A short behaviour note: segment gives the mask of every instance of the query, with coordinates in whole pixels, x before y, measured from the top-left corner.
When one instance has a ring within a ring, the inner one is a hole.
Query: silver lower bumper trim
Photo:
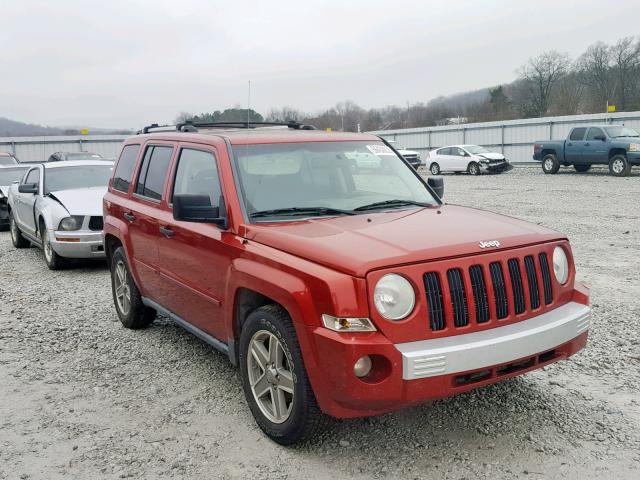
[[[589,329],[591,308],[573,301],[553,310],[521,322],[478,332],[420,341],[398,344],[394,345],[402,353],[403,363],[403,379],[408,380],[465,372],[508,362],[550,350],[571,340]]]

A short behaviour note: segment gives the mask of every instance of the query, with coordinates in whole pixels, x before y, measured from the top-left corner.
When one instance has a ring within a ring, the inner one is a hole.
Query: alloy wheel
[[[49,263],[52,261],[53,253],[52,247],[50,242],[49,235],[47,230],[44,230],[42,234],[43,248],[44,254],[47,261]]]
[[[123,315],[128,316],[131,306],[131,291],[127,279],[127,271],[126,266],[123,261],[119,260],[115,267],[114,285],[115,289],[115,295],[119,310]]]
[[[623,172],[625,167],[624,163],[621,159],[617,159],[613,161],[612,165],[612,169],[614,173],[619,174]]]
[[[247,356],[247,369],[249,384],[255,400],[261,411],[269,421],[280,424],[286,421],[290,416],[294,400],[294,385],[292,369],[282,344],[276,336],[267,330],[260,330],[254,334],[249,344],[249,350]]]
[[[14,244],[18,242],[18,235],[17,226],[13,217],[11,214],[10,219],[10,228],[12,239],[14,243]]]
[[[553,169],[554,163],[552,159],[551,158],[547,158],[544,163],[545,170],[550,171]]]

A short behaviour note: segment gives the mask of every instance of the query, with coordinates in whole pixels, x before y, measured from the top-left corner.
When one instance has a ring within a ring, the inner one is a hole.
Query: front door
[[[225,241],[232,242],[235,236],[212,224],[180,221],[174,220],[171,205],[167,206],[161,217],[160,224],[163,233],[159,242],[160,266],[160,274],[163,286],[162,305],[199,329],[225,342],[228,340],[222,313],[222,302],[224,297],[226,281],[230,271],[233,246]],[[220,206],[221,188],[215,149],[201,146],[182,146],[176,163],[171,200],[174,194],[199,194],[208,196],[211,206]]]
[[[608,162],[608,144],[604,132],[601,128],[591,127],[587,134],[583,156],[583,163],[589,164],[606,163]]]
[[[36,236],[36,228],[34,212],[34,208],[37,196],[41,194],[41,177],[40,168],[36,167],[29,171],[24,180],[23,184],[36,184],[38,187],[38,194],[24,193],[17,193],[16,206],[17,212],[16,219],[21,230],[33,236]]]

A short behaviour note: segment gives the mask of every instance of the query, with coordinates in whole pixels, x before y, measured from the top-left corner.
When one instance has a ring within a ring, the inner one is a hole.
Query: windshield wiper
[[[413,205],[423,207],[430,207],[433,205],[425,203],[409,200],[393,199],[395,200],[389,200],[368,204],[358,207],[353,210],[355,212],[360,211],[380,209],[390,207]]]
[[[288,208],[282,208],[257,211],[250,214],[250,218],[257,218],[275,216],[285,216],[308,215],[330,215],[334,214],[349,215],[356,215],[352,210],[345,210],[328,207],[290,207]]]

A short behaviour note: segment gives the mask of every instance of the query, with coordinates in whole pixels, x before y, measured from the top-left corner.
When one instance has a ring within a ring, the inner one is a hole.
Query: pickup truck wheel
[[[609,170],[612,175],[620,177],[628,176],[631,170],[631,166],[627,160],[626,156],[619,154],[621,155],[616,155],[611,158],[609,164]]]
[[[282,445],[289,445],[304,441],[323,429],[328,419],[321,411],[317,403],[306,373],[295,331],[290,318],[286,311],[277,305],[267,305],[254,310],[247,318],[242,328],[239,349],[240,366],[244,393],[252,413],[258,425],[269,438]]]
[[[46,266],[51,270],[59,270],[63,268],[67,265],[66,259],[57,254],[53,249],[50,242],[49,233],[45,225],[42,223],[40,224],[41,238]]]
[[[435,162],[433,162],[430,166],[430,168],[429,168],[432,175],[439,175],[441,171],[440,168],[439,164]]]
[[[553,154],[548,154],[543,157],[542,162],[542,169],[545,174],[554,174],[558,172],[560,165],[555,155]]]
[[[156,316],[156,311],[153,309],[144,305],[138,289],[131,275],[123,247],[119,247],[113,252],[110,263],[111,269],[112,291],[117,314],[124,327],[131,329],[138,329],[147,327],[153,322]]]
[[[472,163],[469,163],[467,170],[470,175],[478,175],[481,173],[480,170],[478,163],[474,162],[470,162]]]
[[[30,246],[30,242],[22,236],[22,234],[16,222],[12,211],[9,214],[10,230],[12,242],[15,248],[20,248],[18,249],[26,248]]]
[[[582,173],[589,171],[591,167],[591,165],[577,164],[573,166],[575,167],[574,168],[577,172]]]

